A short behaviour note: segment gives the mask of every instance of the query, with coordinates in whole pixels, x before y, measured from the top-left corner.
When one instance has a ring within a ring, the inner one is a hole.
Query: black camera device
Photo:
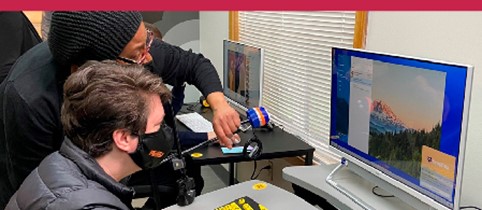
[[[177,204],[180,206],[185,206],[191,204],[194,200],[196,195],[195,186],[195,182],[193,178],[186,176],[182,178],[177,180],[178,189]]]

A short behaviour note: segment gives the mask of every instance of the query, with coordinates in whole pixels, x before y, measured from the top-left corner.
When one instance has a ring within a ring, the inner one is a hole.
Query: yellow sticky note
[[[193,153],[192,152],[191,157],[196,158],[202,157],[204,155],[201,153]]]
[[[257,183],[252,186],[253,189],[256,190],[264,190],[267,186],[267,184],[262,182],[258,183]]]

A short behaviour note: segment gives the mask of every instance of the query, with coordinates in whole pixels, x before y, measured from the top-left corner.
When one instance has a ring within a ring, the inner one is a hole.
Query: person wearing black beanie
[[[53,56],[60,64],[69,66],[74,64],[79,66],[88,60],[114,60],[122,51],[134,36],[140,27],[142,20],[141,14],[137,12],[53,12],[48,39],[49,48]]]
[[[152,72],[160,76],[166,84],[177,86],[186,82],[195,85],[207,99],[214,111],[213,122],[214,129],[221,142],[230,147],[232,143],[231,137],[240,124],[239,114],[225,101],[219,76],[210,61],[202,55],[193,53],[156,39],[151,39],[149,34],[146,30],[139,12],[56,12],[52,14],[51,26],[47,42],[40,43],[31,49],[16,61],[4,82],[0,84],[0,193],[0,209],[4,208],[9,199],[32,170],[37,167],[43,158],[60,148],[64,138],[63,130],[60,121],[60,110],[62,102],[63,83],[71,73],[77,71],[79,66],[88,60],[102,60],[111,59],[123,64],[133,63],[143,65]]]

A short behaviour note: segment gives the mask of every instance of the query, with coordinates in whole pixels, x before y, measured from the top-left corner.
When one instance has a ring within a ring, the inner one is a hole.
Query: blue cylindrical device
[[[258,128],[266,125],[269,121],[270,120],[269,115],[265,108],[263,107],[253,107],[255,108],[248,109],[246,113],[249,121],[253,128]]]

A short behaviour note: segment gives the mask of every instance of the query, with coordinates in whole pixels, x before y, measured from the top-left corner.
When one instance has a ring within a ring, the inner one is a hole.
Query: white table
[[[328,175],[337,165],[323,165],[303,166],[299,166],[287,167],[283,169],[283,178],[286,180],[314,193],[321,197],[325,198],[328,202],[337,208],[342,210],[351,209],[363,209],[351,199],[338,191],[327,183],[326,183],[325,179]],[[372,189],[375,185],[362,178],[346,168],[342,168],[339,172],[335,174],[334,178],[338,184],[342,185],[345,188],[376,209],[405,210],[414,209],[401,200],[395,197],[385,198],[377,196],[372,193]],[[384,194],[389,194],[381,189],[377,189],[377,193]]]
[[[236,184],[225,188],[224,188],[196,197],[193,203],[190,205],[182,207],[176,205],[166,208],[166,210],[175,210],[179,209],[183,210],[187,209],[200,210],[213,210],[243,196],[247,196],[266,207],[269,210],[291,210],[295,209],[304,210],[318,210],[316,208],[297,196],[285,190],[265,182],[256,180],[252,180]],[[263,189],[253,189],[254,184],[264,183],[266,187]]]

